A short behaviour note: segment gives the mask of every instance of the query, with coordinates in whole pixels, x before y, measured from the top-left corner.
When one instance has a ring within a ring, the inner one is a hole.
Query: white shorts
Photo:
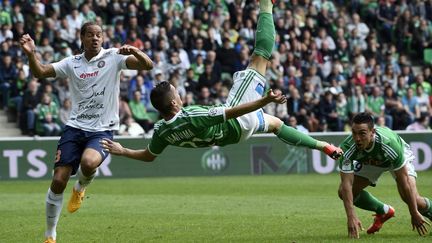
[[[233,76],[234,83],[229,93],[226,104],[229,107],[233,107],[245,103],[257,100],[263,97],[265,89],[265,78],[259,73],[255,70],[251,69],[247,69],[245,70],[236,72]],[[255,133],[264,133],[268,131],[268,122],[265,121],[263,109],[260,109],[253,112],[244,115],[237,118],[242,130],[242,134],[240,141],[246,140]]]
[[[396,171],[403,167],[403,166],[407,166],[409,176],[417,177],[417,172],[416,174],[415,169],[412,162],[415,158],[410,148],[405,146],[404,151],[404,156],[405,160],[403,164],[403,165],[398,168],[387,168],[379,167],[371,165],[366,165],[359,163],[356,161],[354,161],[354,174],[361,177],[368,179],[372,184],[376,184],[376,183],[383,172],[389,171],[395,179],[395,175],[394,171]]]

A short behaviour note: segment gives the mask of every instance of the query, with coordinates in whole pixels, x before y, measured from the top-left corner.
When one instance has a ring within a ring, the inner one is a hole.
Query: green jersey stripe
[[[245,84],[246,86],[247,81],[251,76],[252,74],[250,73],[249,72],[243,80],[230,103],[230,105],[231,107],[235,105],[237,100],[239,99],[239,97],[243,91]]]
[[[387,145],[386,144],[382,144],[383,148],[383,149],[392,159],[396,159],[398,156],[396,152]]]

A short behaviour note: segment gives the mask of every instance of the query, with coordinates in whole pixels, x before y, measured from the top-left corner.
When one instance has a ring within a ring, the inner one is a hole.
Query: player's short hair
[[[174,95],[171,89],[171,86],[169,82],[165,81],[163,81],[156,85],[152,90],[150,95],[150,99],[152,104],[162,115],[166,115],[170,113],[171,109],[171,102],[174,98]]]
[[[90,22],[92,21],[88,22],[87,22],[82,25],[80,31],[80,35],[81,37],[85,36],[85,35],[87,31],[90,26],[99,26],[102,30],[102,27],[98,24],[94,22]]]
[[[361,124],[367,124],[369,129],[372,129],[374,126],[374,119],[372,115],[370,113],[366,112],[362,112],[357,114],[352,118],[352,123]]]

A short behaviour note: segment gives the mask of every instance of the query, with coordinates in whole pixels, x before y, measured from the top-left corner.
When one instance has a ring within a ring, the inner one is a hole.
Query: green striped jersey
[[[376,131],[375,134],[374,143],[371,149],[367,150],[358,150],[351,134],[341,143],[341,148],[344,152],[343,156],[339,159],[339,169],[343,172],[350,173],[354,171],[353,165],[353,161],[357,161],[363,164],[371,165],[384,168],[397,169],[403,165],[404,161],[404,149],[410,147],[400,136],[390,129],[385,127],[375,127]]]
[[[173,118],[167,121],[163,119],[157,122],[154,127],[154,133],[151,141],[148,147],[149,151],[154,155],[158,155],[169,145],[194,148],[201,147],[207,147],[215,145],[222,146],[236,143],[240,140],[241,134],[241,127],[236,119],[232,119],[226,120],[225,115],[225,111],[226,107],[224,105],[212,106],[204,106],[192,105],[181,109]]]

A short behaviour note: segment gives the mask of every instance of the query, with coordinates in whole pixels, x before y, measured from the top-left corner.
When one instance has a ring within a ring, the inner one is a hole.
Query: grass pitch
[[[322,175],[301,175],[269,176],[235,176],[117,179],[96,179],[87,191],[86,198],[80,210],[73,214],[67,213],[66,206],[74,179],[69,183],[64,196],[64,206],[57,231],[57,242],[242,242],[353,242],[347,238],[345,212],[342,203],[337,196],[337,190],[340,178],[338,174]],[[50,181],[1,181],[0,186],[0,242],[42,242],[45,225],[45,195]],[[395,183],[387,172],[381,179],[377,187],[369,190],[376,196],[396,208],[396,217],[387,222],[381,231],[374,235],[368,235],[362,231],[360,242],[431,242],[432,236],[420,237],[411,229],[410,218],[407,207],[399,198]],[[418,186],[421,194],[432,198],[432,171],[419,173]],[[371,213],[357,209],[357,213],[366,229],[372,221]]]

